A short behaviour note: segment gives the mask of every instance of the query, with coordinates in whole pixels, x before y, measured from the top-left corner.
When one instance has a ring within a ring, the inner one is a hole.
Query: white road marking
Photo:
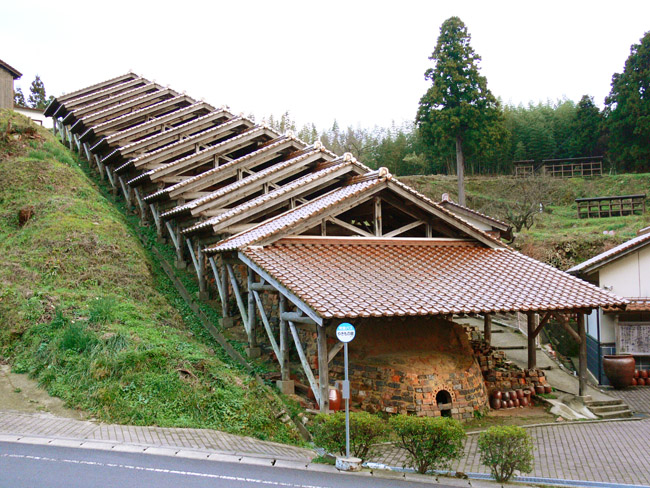
[[[0,454],[2,458],[24,459],[40,461],[85,465],[114,468],[128,469],[138,471],[150,472],[207,478],[253,483],[265,485],[294,488],[330,488],[322,485],[309,485],[289,483],[251,478],[204,473],[188,471],[159,468],[154,468],[130,465],[79,460],[38,456],[13,454]]]

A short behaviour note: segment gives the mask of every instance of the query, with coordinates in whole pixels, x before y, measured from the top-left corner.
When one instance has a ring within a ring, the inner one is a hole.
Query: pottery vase
[[[617,389],[622,389],[632,384],[632,380],[634,376],[635,366],[635,361],[633,355],[605,355],[603,358],[603,367],[605,374],[614,388]],[[642,371],[640,375],[641,377],[643,372]]]

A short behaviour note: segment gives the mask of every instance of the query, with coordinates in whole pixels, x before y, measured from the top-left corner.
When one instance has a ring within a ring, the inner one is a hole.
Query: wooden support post
[[[492,318],[491,314],[487,313],[484,316],[484,341],[489,345],[491,345],[491,332]]]
[[[224,294],[222,302],[222,316],[225,318],[231,316],[229,309],[229,290],[227,272],[222,258],[222,265],[221,282],[223,290],[223,294]]]
[[[282,319],[282,315],[286,308],[286,298],[280,293],[279,300],[279,306],[280,318],[279,322],[280,334],[280,349],[281,357],[278,358],[280,362],[281,372],[281,381],[290,381],[290,375],[289,350],[287,321]]]
[[[231,264],[226,264],[230,279],[233,290],[244,326],[247,328],[249,324],[246,310],[241,295],[234,271]]]
[[[382,214],[381,199],[378,197],[374,197],[374,232],[375,236],[382,236]]]
[[[251,293],[253,294],[257,307],[259,314],[265,329],[273,350],[277,358],[279,363],[281,363],[281,353],[279,347],[275,338],[269,321],[265,311],[259,292],[253,290]]]
[[[306,357],[295,325],[293,322],[289,321],[289,326],[302,366],[317,403],[321,406],[320,389],[316,382]]]
[[[161,221],[158,209],[157,210],[156,204],[148,204],[155,222],[158,237],[162,237],[162,232]]]
[[[586,396],[587,378],[587,348],[586,329],[585,325],[584,314],[578,311],[577,316],[578,332],[580,337],[579,358],[579,396]]]
[[[255,300],[252,289],[252,285],[254,281],[254,271],[247,267],[247,272],[248,294],[247,298],[248,304],[248,336],[249,348],[251,351],[257,347],[256,332]],[[255,355],[255,352],[251,353]]]
[[[320,411],[324,413],[327,413],[329,409],[329,370],[326,329],[325,326],[317,326],[317,337],[318,359],[319,380],[320,398],[321,396]]]
[[[224,310],[227,309],[226,301],[225,297],[224,288],[225,288],[223,283],[221,274],[218,269],[215,261],[214,256],[210,256],[209,261],[215,280],[221,302],[222,310],[222,318],[227,316]]]
[[[528,344],[528,369],[536,369],[536,355],[535,334],[534,334],[536,326],[535,322],[535,318],[536,314],[533,312],[527,312],[527,322]]]

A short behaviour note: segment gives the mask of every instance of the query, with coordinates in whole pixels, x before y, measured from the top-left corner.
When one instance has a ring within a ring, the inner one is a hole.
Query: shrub
[[[386,423],[378,417],[367,412],[350,412],[350,455],[363,459],[367,456],[371,446],[385,435],[387,428]],[[334,414],[320,414],[316,416],[313,429],[313,439],[315,444],[331,453],[338,453],[344,455],[346,450],[345,427],[345,412],[338,412]]]
[[[530,436],[526,430],[517,426],[495,426],[480,434],[478,440],[478,445],[481,463],[489,468],[494,478],[499,482],[507,482],[512,476],[515,470],[525,473],[531,472],[533,464],[532,443]]]
[[[96,339],[93,334],[88,331],[81,325],[72,323],[65,330],[62,336],[60,344],[61,350],[71,350],[78,353],[82,353],[89,349],[96,343]]]
[[[391,426],[398,437],[397,445],[407,451],[407,463],[416,469],[418,473],[424,474],[431,469],[449,468],[452,461],[461,457],[463,450],[463,443],[465,435],[460,423],[456,419],[439,417],[420,417],[399,415],[390,419]]]

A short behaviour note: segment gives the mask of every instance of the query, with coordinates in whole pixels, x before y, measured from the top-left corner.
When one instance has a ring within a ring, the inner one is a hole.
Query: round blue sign
[[[336,330],[336,335],[339,340],[344,343],[349,342],[353,340],[356,334],[355,328],[352,324],[348,323],[341,323]]]

